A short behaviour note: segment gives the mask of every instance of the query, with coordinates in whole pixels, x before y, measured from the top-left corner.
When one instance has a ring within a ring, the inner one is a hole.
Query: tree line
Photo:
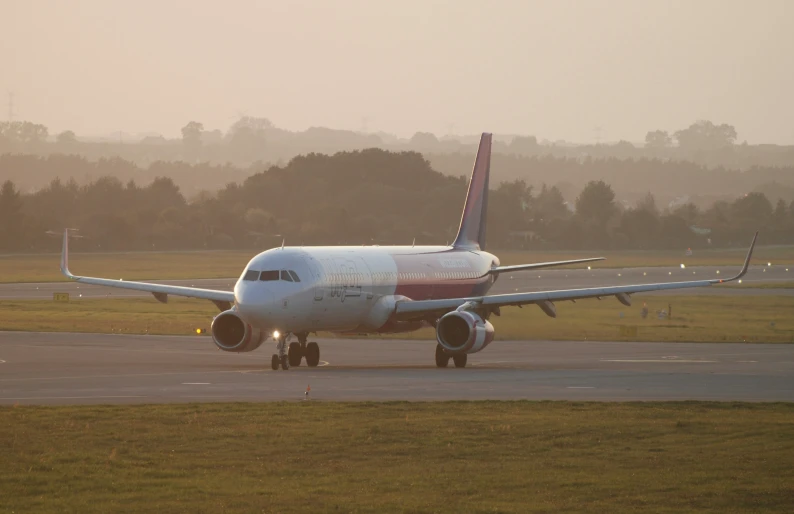
[[[102,174],[130,164],[114,159],[95,169],[97,177],[79,185],[75,180],[55,178],[38,190],[22,193],[13,180],[6,180],[0,189],[0,252],[48,252],[60,249],[58,235],[64,227],[77,228],[80,236],[73,245],[77,251],[224,249],[262,249],[280,245],[283,239],[290,245],[345,244],[443,244],[454,239],[469,177],[444,175],[419,153],[369,149],[328,155],[311,153],[227,184],[215,191],[182,192],[168,172],[188,165],[181,163],[163,163],[159,169],[163,174],[148,183]],[[557,249],[598,249],[617,248],[654,249],[743,245],[753,230],[764,229],[764,243],[794,244],[794,204],[781,199],[773,203],[763,192],[753,192],[714,202],[704,209],[691,202],[663,206],[650,192],[633,202],[617,201],[613,187],[603,180],[591,180],[568,202],[558,185],[533,185],[519,178],[502,182],[491,191],[488,220],[488,248]],[[53,156],[44,161],[53,165],[75,157]],[[43,161],[22,156],[4,158],[17,158],[16,164]]]
[[[95,160],[119,157],[143,166],[159,161],[206,162],[217,165],[230,163],[238,167],[247,167],[257,162],[279,163],[309,152],[331,153],[376,148],[394,151],[417,151],[427,155],[473,154],[476,150],[479,135],[462,136],[450,134],[440,137],[428,132],[416,132],[411,138],[401,138],[384,132],[368,133],[319,127],[312,127],[303,131],[289,131],[276,126],[267,118],[242,116],[224,131],[205,127],[199,120],[188,121],[181,129],[181,138],[166,138],[157,134],[135,135],[119,133],[101,139],[81,137],[69,129],[52,135],[46,126],[28,121],[0,122],[0,153],[29,153],[46,156],[55,153],[69,153]],[[705,119],[671,133],[664,130],[649,130],[643,139],[639,133],[636,142],[622,140],[603,144],[576,144],[564,141],[539,140],[536,136],[495,134],[492,153],[509,156],[530,157],[551,157],[565,159],[655,159],[692,162],[705,167],[748,170],[754,167],[794,167],[794,146],[790,146],[739,143],[737,128],[726,123],[716,124]]]

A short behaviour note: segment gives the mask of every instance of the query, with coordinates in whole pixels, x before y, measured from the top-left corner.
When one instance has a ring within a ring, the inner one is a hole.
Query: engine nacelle
[[[229,352],[249,352],[258,348],[267,337],[263,331],[252,327],[240,318],[234,309],[222,312],[213,319],[211,326],[211,330],[213,341],[219,349]]]
[[[492,324],[473,312],[464,310],[449,312],[438,321],[436,328],[438,342],[448,353],[457,354],[466,353],[464,354],[475,353],[481,350],[493,341],[494,331]]]

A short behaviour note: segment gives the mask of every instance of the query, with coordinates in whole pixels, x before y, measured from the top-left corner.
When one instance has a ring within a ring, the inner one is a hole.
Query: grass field
[[[634,306],[627,308],[612,298],[580,301],[575,304],[563,302],[557,304],[558,318],[550,319],[536,306],[504,308],[502,317],[491,317],[498,340],[596,340],[746,342],[794,343],[794,296],[651,296],[633,295]],[[98,333],[167,334],[191,334],[197,328],[208,328],[212,318],[218,311],[211,302],[172,298],[164,305],[151,298],[115,299],[74,299],[68,303],[39,300],[0,301],[0,330],[94,332]],[[424,329],[414,333],[398,334],[389,337],[415,339],[434,339],[434,332],[430,329]],[[670,305],[673,309],[673,318],[660,320],[655,311],[667,310]],[[647,302],[650,313],[646,320],[639,317],[643,302]],[[630,331],[636,326],[636,334]]]
[[[102,254],[74,254],[70,256],[72,272],[88,276],[96,276],[129,280],[223,278],[238,277],[247,263],[257,252],[249,251],[205,251],[201,252],[153,252]],[[693,256],[685,257],[684,252],[658,251],[519,252],[494,250],[503,265],[563,260],[599,256],[607,257],[607,261],[595,263],[593,267],[612,267],[679,266],[682,262],[689,266],[714,265],[740,265],[745,258],[746,249],[697,251]],[[59,271],[59,255],[0,255],[0,282],[51,282],[65,280]],[[794,264],[794,246],[757,247],[755,254],[755,262],[771,262],[775,264]]]
[[[395,403],[298,403],[0,408],[0,512],[644,512],[791,512],[794,494],[794,404],[494,402]]]

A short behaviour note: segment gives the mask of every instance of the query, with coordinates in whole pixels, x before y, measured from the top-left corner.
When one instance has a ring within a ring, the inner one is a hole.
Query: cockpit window
[[[293,280],[290,274],[287,270],[281,270],[281,280],[291,282],[293,282]]]
[[[259,279],[261,281],[275,281],[279,280],[279,271],[277,270],[273,270],[271,271],[262,271],[260,276]]]
[[[254,281],[258,280],[260,273],[259,271],[253,270],[247,270],[243,277],[243,280],[248,281]]]
[[[300,279],[295,271],[290,270],[289,272],[295,282],[300,282]]]

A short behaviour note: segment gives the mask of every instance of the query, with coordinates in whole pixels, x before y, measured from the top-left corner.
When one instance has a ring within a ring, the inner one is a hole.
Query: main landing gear
[[[445,368],[448,366],[450,358],[452,359],[456,368],[464,368],[467,363],[467,354],[455,354],[451,355],[446,352],[440,344],[437,344],[435,352],[435,358],[436,366],[440,368]]]
[[[277,348],[278,354],[273,354],[271,364],[273,370],[277,370],[280,365],[283,370],[287,370],[290,367],[297,367],[301,365],[301,361],[305,358],[307,366],[312,367],[318,366],[320,361],[320,352],[319,345],[315,342],[307,342],[308,337],[308,333],[295,334],[298,338],[298,342],[286,343],[287,335],[280,336],[277,342]]]

